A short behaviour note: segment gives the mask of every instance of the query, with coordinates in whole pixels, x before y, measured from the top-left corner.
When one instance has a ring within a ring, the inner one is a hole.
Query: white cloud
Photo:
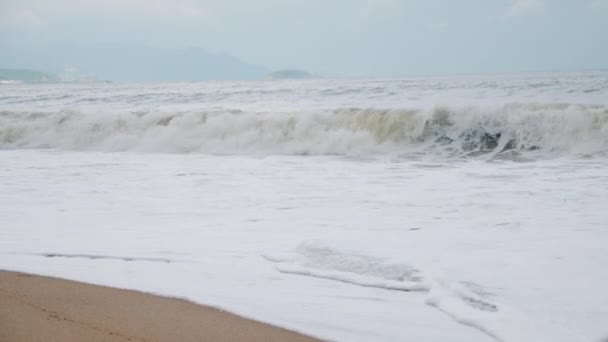
[[[515,0],[511,6],[506,11],[505,15],[510,17],[515,16],[524,15],[526,14],[539,12],[543,10],[545,5],[544,0]]]

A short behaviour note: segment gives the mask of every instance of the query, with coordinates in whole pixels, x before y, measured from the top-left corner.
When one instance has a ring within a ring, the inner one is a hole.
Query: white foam
[[[606,335],[608,265],[607,159],[608,74],[592,72],[564,74],[266,82],[216,82],[125,84],[3,84],[0,90],[0,150],[2,157],[0,176],[1,268],[43,274],[185,298],[326,339],[340,341],[450,341],[487,342],[491,336],[508,341],[595,341]],[[378,158],[297,157],[303,155],[382,156]],[[166,153],[76,153],[72,151],[170,152]],[[292,250],[299,242],[317,238],[323,240]],[[267,251],[272,263],[258,257],[262,251]],[[521,157],[530,163],[504,161]]]
[[[542,322],[531,322],[525,314],[506,305],[496,303],[497,298],[489,299],[488,297],[497,295],[487,292],[483,286],[466,281],[449,280],[439,275],[425,275],[424,272],[407,264],[390,262],[385,259],[354,252],[341,251],[330,247],[318,241],[307,241],[300,244],[293,256],[282,256],[262,255],[267,260],[276,263],[275,267],[279,272],[333,280],[366,287],[374,287],[389,290],[412,291],[420,291],[426,294],[425,303],[442,311],[457,322],[477,329],[498,341],[514,342],[521,341],[552,341],[567,340],[567,335],[550,327],[541,327]]]
[[[380,258],[354,253],[340,252],[316,242],[312,241],[300,244],[297,248],[297,255],[293,257],[281,257],[270,255],[263,255],[268,261],[277,262],[276,268],[279,272],[303,275],[340,281],[361,286],[382,288],[394,290],[415,291],[428,290],[429,286],[420,271],[406,264],[390,263]]]
[[[442,156],[455,156],[487,154],[494,155],[514,152],[548,156],[565,154],[586,155],[605,153],[608,149],[608,107],[564,104],[534,104],[512,103],[504,105],[484,106],[449,106],[426,110],[413,108],[377,109],[346,108],[293,112],[247,112],[222,110],[173,112],[159,111],[134,112],[114,110],[99,112],[64,110],[49,112],[8,111],[0,114],[0,148],[7,149],[36,148],[53,148],[74,150],[230,154],[331,155],[365,155],[423,153]]]

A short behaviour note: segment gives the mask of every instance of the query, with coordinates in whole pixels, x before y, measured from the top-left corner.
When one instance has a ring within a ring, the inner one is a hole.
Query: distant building
[[[69,65],[64,66],[64,71],[62,75],[61,80],[64,82],[73,82],[77,81],[78,70],[75,66]]]
[[[71,65],[67,65],[64,67],[64,71],[61,78],[61,81],[66,82],[96,82],[96,76],[91,74],[81,74],[76,66]]]

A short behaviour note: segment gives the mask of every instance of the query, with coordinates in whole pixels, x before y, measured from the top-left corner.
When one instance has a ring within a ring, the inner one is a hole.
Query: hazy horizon
[[[232,79],[241,69],[246,78],[255,77],[272,70],[295,68],[326,76],[351,77],[375,77],[410,75],[471,74],[551,71],[602,70],[608,66],[608,0],[506,0],[490,2],[471,0],[457,3],[444,1],[373,0],[295,1],[262,0],[254,3],[237,0],[224,1],[194,0],[164,1],[127,0],[93,1],[60,0],[50,3],[40,0],[9,0],[0,3],[0,59],[0,67],[51,68],[56,72],[58,64],[82,64],[92,73],[107,73],[103,58],[91,54],[97,49],[116,65],[124,51],[116,46],[141,48],[130,57],[164,54],[158,61],[151,61],[149,66],[136,61],[124,68],[142,67],[135,76],[160,66],[168,70],[161,78],[186,79],[184,71],[169,73],[175,66],[191,67],[199,59],[215,61],[219,75]],[[57,46],[71,45],[73,51],[62,57]],[[185,61],[181,56],[195,49],[198,55]]]

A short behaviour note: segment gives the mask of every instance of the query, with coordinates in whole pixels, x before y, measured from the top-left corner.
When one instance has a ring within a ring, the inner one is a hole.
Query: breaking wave
[[[229,110],[168,112],[157,111],[122,112],[118,111],[96,112],[62,111],[48,112],[0,111],[0,149],[31,149],[50,148],[72,150],[158,152],[179,153],[313,155],[344,155],[355,156],[385,154],[429,153],[450,156],[533,154],[551,156],[568,154],[586,156],[608,153],[608,107],[601,105],[511,103],[498,106],[482,106],[438,107],[431,110],[399,108],[394,109],[354,108],[276,113]]]

